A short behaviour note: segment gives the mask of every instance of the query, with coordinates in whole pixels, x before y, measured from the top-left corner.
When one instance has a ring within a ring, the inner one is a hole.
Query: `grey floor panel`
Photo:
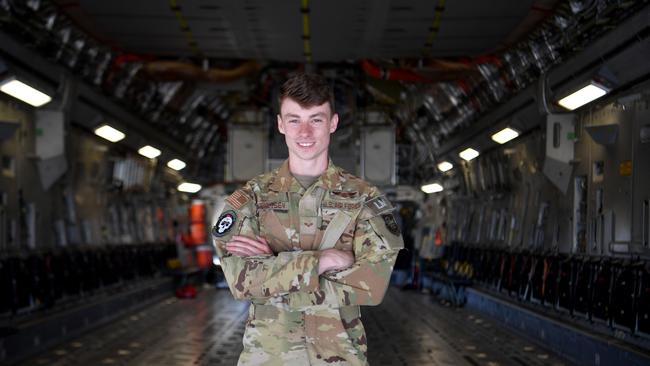
[[[364,307],[362,313],[368,337],[371,365],[517,365],[571,365],[549,351],[540,348],[490,320],[466,309],[455,309],[439,304],[426,295],[392,289],[379,307]]]
[[[246,303],[235,301],[226,290],[206,289],[194,300],[167,299],[145,310],[125,317],[22,363],[21,365],[150,365],[170,366],[191,365],[235,365],[242,347],[241,342],[248,307]],[[488,366],[509,365],[570,365],[552,353],[531,343],[484,317],[465,309],[455,309],[436,303],[427,295],[391,289],[380,306],[363,308],[362,314],[369,341],[369,356],[371,365],[484,365]]]

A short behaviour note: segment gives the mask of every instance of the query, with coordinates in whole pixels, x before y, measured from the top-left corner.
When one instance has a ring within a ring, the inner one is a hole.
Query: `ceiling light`
[[[468,148],[459,153],[459,156],[463,159],[467,161],[469,161],[479,156],[479,152],[471,148]]]
[[[559,100],[558,104],[565,108],[569,110],[574,110],[590,102],[599,98],[608,93],[610,89],[596,83],[592,81],[590,84]]]
[[[500,144],[503,144],[519,136],[519,132],[515,130],[508,127],[507,127],[496,133],[491,136],[492,140]]]
[[[191,193],[195,193],[201,190],[201,185],[192,183],[190,183],[184,182],[186,183],[181,183],[177,188],[179,191],[184,192]]]
[[[114,143],[119,141],[125,138],[125,134],[118,130],[106,124],[95,129],[94,132],[96,135],[101,137],[109,141]]]
[[[447,161],[443,161],[437,165],[438,169],[442,172],[445,172],[450,170],[453,168],[453,164]]]
[[[138,153],[148,158],[152,159],[158,157],[161,153],[161,151],[149,145],[146,145],[138,150]]]
[[[431,183],[433,184],[429,184],[421,186],[421,190],[427,194],[440,192],[443,191],[443,186],[438,183]]]
[[[18,80],[14,77],[9,78],[0,82],[0,91],[1,91],[14,97],[35,107],[39,107],[53,100],[50,96]]]
[[[173,159],[167,163],[167,166],[170,168],[178,171],[181,170],[186,167],[186,163],[178,159]]]

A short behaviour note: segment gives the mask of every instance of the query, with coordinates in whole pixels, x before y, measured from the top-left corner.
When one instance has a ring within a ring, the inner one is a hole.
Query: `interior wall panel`
[[[450,173],[471,182],[467,192],[447,193],[451,208],[448,212],[447,219],[451,239],[476,245],[492,245],[517,249],[540,250],[601,255],[628,256],[627,252],[612,253],[610,246],[619,243],[630,244],[633,251],[645,256],[650,252],[639,249],[643,242],[650,246],[650,137],[650,95],[640,93],[632,95],[622,95],[617,102],[580,110],[575,117],[575,157],[568,163],[574,168],[566,193],[557,188],[542,171],[547,138],[545,129],[539,129],[507,145],[488,152],[469,162],[457,165],[458,171]],[[573,221],[580,218],[574,210],[575,188],[576,181],[584,184],[586,191],[584,223],[582,234],[587,238],[577,245],[574,231],[579,229]],[[596,135],[598,141],[587,131],[591,126],[618,125],[617,138],[611,143],[603,143],[603,135]],[[494,162],[499,157],[507,157],[506,170],[511,179],[509,184],[500,186],[491,169],[490,162]]]

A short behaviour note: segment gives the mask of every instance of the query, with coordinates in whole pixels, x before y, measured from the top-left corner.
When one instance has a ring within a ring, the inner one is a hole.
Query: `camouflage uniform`
[[[330,160],[326,171],[306,191],[290,173],[287,161],[273,172],[256,177],[226,199],[226,205],[213,230],[218,255],[230,289],[236,299],[251,301],[243,342],[244,348],[239,360],[240,365],[367,365],[367,345],[365,332],[360,317],[359,305],[377,305],[382,301],[398,251],[403,247],[402,238],[392,213],[393,208],[385,197],[374,187],[334,166]],[[228,254],[224,246],[233,235],[260,236],[266,239],[275,254],[242,257]],[[350,268],[318,274],[319,251],[328,247],[355,252],[355,262]]]

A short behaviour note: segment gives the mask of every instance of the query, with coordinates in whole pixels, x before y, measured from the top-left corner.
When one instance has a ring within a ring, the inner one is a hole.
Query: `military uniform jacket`
[[[216,247],[227,282],[234,297],[251,301],[243,342],[244,348],[239,360],[240,365],[366,365],[367,351],[366,335],[360,318],[359,305],[378,305],[383,299],[398,252],[403,246],[402,238],[392,212],[393,208],[387,199],[374,187],[333,165],[331,159],[325,173],[306,191],[290,173],[287,160],[280,168],[253,179],[226,199],[226,205],[213,229]],[[275,254],[241,257],[226,252],[225,245],[233,235],[260,236],[266,239]],[[318,275],[319,251],[331,247],[354,252],[356,262],[346,270],[330,271]]]

